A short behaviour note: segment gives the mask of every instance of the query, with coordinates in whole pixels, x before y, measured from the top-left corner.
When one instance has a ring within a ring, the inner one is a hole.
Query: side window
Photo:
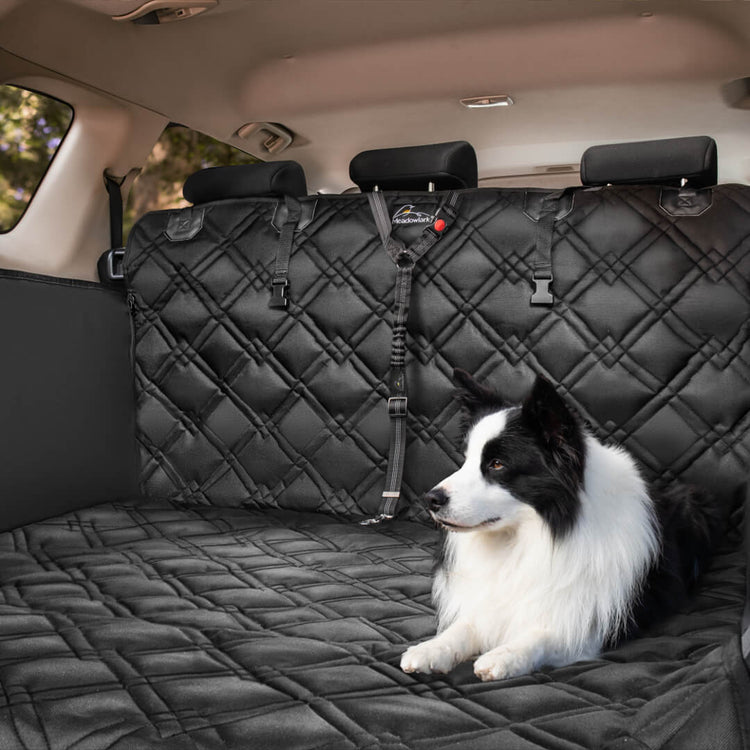
[[[135,181],[129,193],[124,215],[124,234],[126,238],[133,224],[148,211],[184,207],[190,204],[182,198],[182,187],[187,177],[196,171],[209,167],[257,163],[261,160],[234,147],[186,127],[177,125],[172,125],[166,128],[152,150],[142,171]]]
[[[17,224],[33,197],[72,122],[74,110],[67,104],[48,96],[11,85],[0,85],[0,233],[8,232]]]

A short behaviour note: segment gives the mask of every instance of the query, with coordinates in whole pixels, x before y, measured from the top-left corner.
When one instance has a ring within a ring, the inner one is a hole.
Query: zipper
[[[131,290],[127,290],[126,301],[129,313],[130,333],[130,361],[131,375],[135,382],[135,316],[137,311],[135,295]]]
[[[136,296],[132,290],[127,289],[126,296],[126,302],[128,310],[130,333],[129,361],[131,374],[131,386],[133,397],[134,408],[137,404],[138,396],[136,382],[135,351],[136,322],[135,319],[138,310]],[[137,407],[133,414],[133,450],[132,457],[134,468],[135,478],[139,493],[143,495],[143,488],[141,463],[138,446]]]

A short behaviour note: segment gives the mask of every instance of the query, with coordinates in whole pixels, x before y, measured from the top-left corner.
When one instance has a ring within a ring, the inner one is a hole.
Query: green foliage
[[[0,90],[0,232],[7,232],[17,223],[42,179],[73,118],[73,112],[69,105],[54,99],[10,85],[1,85]]]
[[[194,172],[207,167],[256,163],[260,160],[232,146],[190,129],[182,126],[169,126],[162,134],[151,153],[142,171],[131,188],[124,217],[124,232],[126,237],[136,220],[148,211],[181,207],[190,205],[182,199],[182,187],[187,177]]]
[[[68,105],[55,99],[9,85],[0,85],[0,232],[9,231],[17,223],[34,193],[72,121],[73,111]],[[149,211],[187,205],[181,193],[185,179],[194,172],[204,167],[256,163],[258,159],[234,147],[182,126],[172,126],[165,129],[150,155],[144,168],[131,189],[124,217],[125,235],[139,217]]]

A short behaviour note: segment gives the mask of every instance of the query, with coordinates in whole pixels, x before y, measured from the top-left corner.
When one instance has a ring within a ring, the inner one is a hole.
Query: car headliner
[[[0,0],[0,46],[15,56],[249,150],[258,147],[233,135],[245,122],[280,122],[297,135],[292,147],[277,157],[258,152],[262,158],[291,158],[303,163],[312,188],[339,191],[351,185],[346,171],[351,157],[362,149],[465,139],[477,148],[481,178],[542,172],[552,166],[576,164],[587,145],[609,142],[708,133],[719,141],[721,181],[750,180],[748,110],[728,108],[720,92],[723,83],[750,74],[750,3],[746,1],[655,0],[598,2],[583,0],[223,0],[206,14],[167,25],[137,25],[110,19],[139,5],[131,0]],[[460,97],[509,93],[516,103],[512,107],[477,111],[460,106]]]

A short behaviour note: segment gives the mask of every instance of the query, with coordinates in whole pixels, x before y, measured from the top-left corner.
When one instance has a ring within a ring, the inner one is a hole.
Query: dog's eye
[[[488,463],[487,468],[490,470],[496,471],[504,468],[503,463],[498,459],[493,459]]]

